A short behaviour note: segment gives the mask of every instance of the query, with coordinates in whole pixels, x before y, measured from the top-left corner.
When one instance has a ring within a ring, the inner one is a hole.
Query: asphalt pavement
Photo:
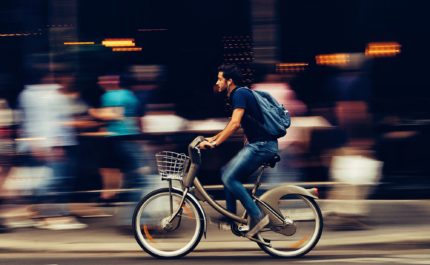
[[[0,234],[0,253],[121,253],[142,252],[132,235],[116,228],[114,220],[117,209],[113,207],[100,207],[94,204],[71,205],[76,215],[80,216],[79,220],[89,226],[85,229],[75,230],[56,231],[44,230],[31,227],[15,229],[8,233]],[[430,247],[430,228],[428,224],[430,213],[430,201],[416,200],[418,201],[364,201],[368,206],[370,210],[365,220],[366,227],[359,229],[348,228],[342,229],[328,225],[325,226],[322,237],[314,251],[319,251],[331,249],[371,249],[377,246],[384,246],[415,245],[425,248]],[[235,237],[230,231],[220,230],[216,223],[209,222],[207,238],[203,238],[195,250],[195,253],[239,251],[259,251],[258,245],[244,238]],[[217,214],[206,207],[209,216]],[[326,201],[319,201],[324,212]]]

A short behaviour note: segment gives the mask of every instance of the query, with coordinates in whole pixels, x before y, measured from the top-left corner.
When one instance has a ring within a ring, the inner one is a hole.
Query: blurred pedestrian
[[[372,190],[379,181],[382,173],[382,162],[376,159],[373,151],[374,147],[374,139],[372,127],[372,115],[368,104],[371,94],[371,85],[368,77],[367,66],[364,59],[363,60],[360,64],[348,65],[345,69],[339,70],[329,79],[328,85],[335,94],[334,114],[337,125],[340,131],[345,137],[345,143],[340,147],[329,150],[325,153],[329,167],[329,173],[332,180],[338,183],[329,190],[328,198],[332,202],[327,206],[328,212],[326,222],[328,227],[335,229],[367,229],[366,218],[370,210],[366,202]]]
[[[118,221],[118,226],[127,228],[131,227],[132,213],[134,209],[134,205],[139,201],[144,192],[145,182],[143,173],[144,167],[141,146],[135,140],[140,133],[139,102],[134,93],[121,85],[119,75],[107,75],[99,77],[98,84],[106,91],[101,98],[101,108],[97,109],[90,109],[90,114],[94,117],[106,123],[105,129],[106,135],[102,157],[102,167],[112,170],[119,169],[123,173],[122,188],[126,190],[119,199],[134,203],[130,206],[121,208]],[[128,189],[139,189],[131,191]]]
[[[281,183],[296,181],[300,181],[304,174],[301,169],[295,165],[297,160],[300,158],[301,152],[297,145],[297,137],[294,137],[297,125],[289,129],[287,137],[283,137],[278,139],[280,161],[275,168],[267,170],[266,173],[265,183],[275,186]],[[295,92],[293,91],[288,83],[282,80],[281,76],[274,73],[266,72],[262,65],[257,69],[260,73],[255,75],[255,81],[257,82],[252,85],[252,89],[267,92],[288,110],[293,118],[303,116],[307,113],[307,107],[302,101],[298,99]]]
[[[4,199],[3,186],[12,166],[13,146],[12,142],[11,135],[12,114],[12,110],[8,106],[7,101],[3,99],[0,99],[0,207]],[[8,232],[9,228],[4,220],[0,216],[0,233]]]
[[[75,169],[76,136],[72,124],[71,105],[69,100],[64,93],[64,87],[55,82],[54,76],[45,73],[38,83],[27,85],[19,97],[19,103],[22,113],[21,140],[19,144],[19,150],[29,154],[25,162],[29,165],[47,166],[53,173],[35,190],[37,218],[36,226],[43,229],[60,230],[86,228],[85,224],[81,223],[71,214],[67,205],[70,201],[70,192],[73,185]]]

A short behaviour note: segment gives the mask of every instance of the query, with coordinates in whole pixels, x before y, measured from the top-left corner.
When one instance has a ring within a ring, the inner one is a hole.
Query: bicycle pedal
[[[249,230],[249,226],[247,225],[243,225],[238,227],[238,231],[243,232],[248,232]]]

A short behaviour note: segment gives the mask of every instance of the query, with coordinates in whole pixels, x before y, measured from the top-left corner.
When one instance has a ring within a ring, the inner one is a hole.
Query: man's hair
[[[223,77],[227,80],[231,78],[236,85],[241,85],[243,80],[242,79],[242,74],[240,69],[235,65],[231,64],[227,65],[224,64],[220,66],[219,65],[218,70],[219,72],[223,72]]]

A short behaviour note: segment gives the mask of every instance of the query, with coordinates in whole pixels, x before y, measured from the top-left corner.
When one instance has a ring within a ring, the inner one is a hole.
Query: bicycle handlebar
[[[201,142],[205,141],[205,138],[202,136],[198,136],[189,144],[188,148],[188,152],[192,163],[200,165],[201,163],[201,157],[200,150],[198,147],[198,146]]]
[[[206,139],[202,136],[198,136],[189,144],[188,149],[189,155],[191,162],[191,164],[187,174],[183,179],[183,183],[185,187],[190,187],[192,184],[199,168],[201,163],[201,155],[200,150],[197,146]]]

